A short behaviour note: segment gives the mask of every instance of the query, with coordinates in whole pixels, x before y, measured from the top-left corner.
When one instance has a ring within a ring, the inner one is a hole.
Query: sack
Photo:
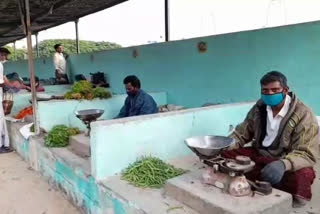
[[[93,84],[106,83],[105,77],[104,73],[100,72],[95,72],[97,73],[90,73],[91,77],[91,81]]]
[[[3,99],[2,103],[4,114],[6,115],[10,114],[13,106],[13,94],[11,93],[7,93],[9,92],[3,94]]]
[[[91,83],[99,87],[110,87],[109,83],[107,83],[105,76],[105,74],[101,72],[97,72],[95,73],[90,73],[91,77]]]
[[[87,80],[85,76],[82,74],[78,74],[80,75],[75,75],[75,81]]]

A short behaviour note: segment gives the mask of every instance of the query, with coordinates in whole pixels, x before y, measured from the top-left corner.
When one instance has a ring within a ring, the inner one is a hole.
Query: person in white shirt
[[[6,48],[2,47],[0,47],[0,99],[1,103],[0,112],[0,153],[6,153],[14,151],[10,148],[9,136],[8,133],[5,119],[5,115],[2,103],[3,99],[3,87],[6,86],[10,88],[32,90],[27,86],[17,81],[11,82],[10,82],[4,74],[4,70],[3,65],[8,59],[8,55],[11,55],[10,51]]]
[[[9,145],[9,138],[7,129],[6,124],[4,112],[3,108],[1,104],[0,110],[0,153],[7,153],[12,151],[12,150]],[[10,53],[10,51],[6,48],[1,47],[0,50],[0,97],[1,103],[2,104],[3,90],[4,85],[8,82],[7,78],[3,75],[4,71],[3,67],[3,63],[7,60],[8,60],[8,56]]]
[[[63,48],[61,44],[57,44],[53,47],[56,51],[53,57],[53,59],[55,70],[55,74],[56,80],[58,84],[68,84],[69,82],[66,70],[66,61],[63,55]]]

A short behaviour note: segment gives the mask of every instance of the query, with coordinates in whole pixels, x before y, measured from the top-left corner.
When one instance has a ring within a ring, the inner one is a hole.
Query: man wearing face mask
[[[121,109],[120,112],[116,118],[122,118],[126,117],[143,115],[156,113],[158,112],[157,105],[153,98],[148,94],[141,89],[140,90],[141,85],[140,81],[136,76],[132,75],[131,76],[127,76],[123,81],[125,85],[126,91],[128,95],[125,101],[124,105]]]
[[[249,156],[256,164],[254,169],[250,172],[246,174],[247,178],[254,181],[259,180],[270,182],[274,187],[290,193],[293,195],[294,202],[293,206],[297,207],[305,205],[312,197],[311,186],[315,178],[315,174],[313,167],[316,162],[319,151],[319,129],[316,118],[310,109],[299,100],[294,93],[290,92],[287,83],[286,77],[281,73],[276,71],[272,71],[263,76],[260,81],[261,89],[261,98],[252,108],[247,115],[246,120],[237,126],[231,137],[235,139],[236,143],[221,154],[227,158],[234,158],[238,155]],[[252,142],[252,146],[243,147],[250,142]]]

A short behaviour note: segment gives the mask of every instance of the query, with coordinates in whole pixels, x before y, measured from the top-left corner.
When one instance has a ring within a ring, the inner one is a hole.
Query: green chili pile
[[[135,186],[144,188],[148,187],[155,188],[160,188],[164,185],[165,181],[169,179],[180,175],[185,173],[186,171],[182,169],[175,167],[162,161],[161,159],[153,157],[144,157],[129,165],[129,167],[124,170],[122,174],[122,178]]]
[[[80,133],[79,129],[75,128],[68,128],[67,126],[63,125],[57,125],[56,127],[55,125],[45,138],[45,146],[50,147],[64,147],[68,145],[69,143],[69,137]]]

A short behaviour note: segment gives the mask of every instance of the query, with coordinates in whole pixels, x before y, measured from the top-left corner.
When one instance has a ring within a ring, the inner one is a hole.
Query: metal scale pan
[[[235,140],[232,138],[221,136],[208,135],[206,136],[199,136],[187,138],[185,141],[186,145],[201,159],[209,159],[218,156],[222,151],[224,149],[235,143]]]

